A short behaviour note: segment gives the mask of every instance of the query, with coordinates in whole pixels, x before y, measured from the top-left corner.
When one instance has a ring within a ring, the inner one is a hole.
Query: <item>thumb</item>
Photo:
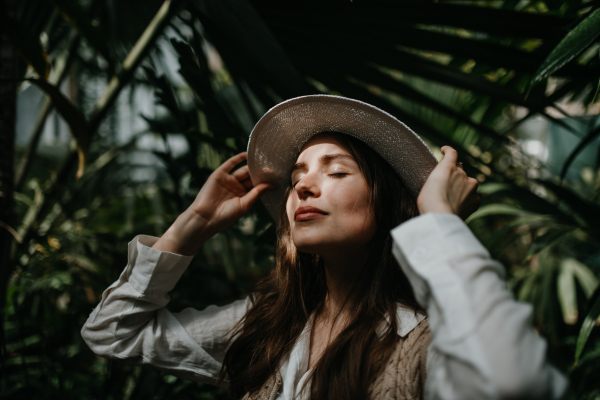
[[[444,156],[444,157],[440,163],[443,163],[451,165],[456,165],[458,158],[458,154],[456,150],[449,146],[442,146],[441,151]]]
[[[261,196],[266,190],[275,188],[274,184],[266,183],[262,183],[255,186],[247,193],[242,197],[240,199],[241,206],[244,213],[248,212],[254,204]]]

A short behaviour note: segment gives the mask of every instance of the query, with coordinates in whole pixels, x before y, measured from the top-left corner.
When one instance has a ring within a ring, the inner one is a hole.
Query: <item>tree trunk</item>
[[[8,25],[4,20],[6,15],[14,16],[14,0],[0,0],[0,31],[1,35],[0,80],[0,349],[2,362],[0,375],[4,375],[4,361],[6,357],[6,350],[4,336],[5,307],[8,279],[11,269],[10,260],[13,237],[11,231],[15,224],[13,211],[14,175],[15,117],[16,119],[17,57],[16,51],[9,45],[2,30]]]

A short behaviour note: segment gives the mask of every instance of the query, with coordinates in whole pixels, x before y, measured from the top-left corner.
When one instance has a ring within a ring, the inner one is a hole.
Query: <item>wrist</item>
[[[428,213],[440,213],[455,214],[454,210],[450,207],[450,205],[443,203],[439,202],[441,203],[427,204],[418,204],[418,208],[421,215]]]
[[[176,220],[162,236],[152,247],[157,250],[170,252],[187,256],[194,255],[201,246],[216,233],[207,220],[198,214],[188,209],[177,218]]]

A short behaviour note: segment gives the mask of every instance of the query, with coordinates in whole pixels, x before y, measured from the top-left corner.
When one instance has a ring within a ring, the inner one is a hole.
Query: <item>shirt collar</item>
[[[398,329],[397,332],[400,337],[404,337],[414,329],[422,320],[426,318],[425,314],[419,311],[416,311],[411,308],[398,303],[397,312]],[[387,319],[387,320],[389,324],[389,319]]]
[[[397,303],[397,312],[396,310],[397,326],[398,326],[397,333],[400,337],[404,337],[410,333],[422,320],[426,318],[426,315],[420,311],[416,311],[409,307],[399,303]],[[381,338],[383,334],[385,329],[390,323],[389,316],[386,315],[385,320],[379,328],[377,332],[379,337]]]

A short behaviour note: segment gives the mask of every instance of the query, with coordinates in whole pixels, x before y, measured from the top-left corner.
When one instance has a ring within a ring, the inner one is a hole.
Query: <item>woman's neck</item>
[[[337,251],[333,254],[322,256],[325,268],[325,275],[328,293],[324,305],[323,311],[325,315],[334,316],[345,314],[345,307],[352,291],[359,277],[366,262],[369,252],[369,246],[363,248],[345,249]]]

